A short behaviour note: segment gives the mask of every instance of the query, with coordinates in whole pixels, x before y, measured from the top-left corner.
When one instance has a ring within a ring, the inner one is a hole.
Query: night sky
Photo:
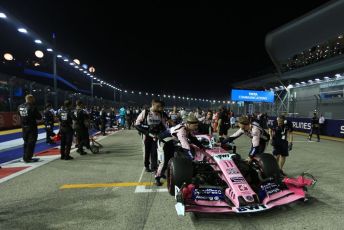
[[[323,0],[302,1],[277,1],[273,3],[266,1],[241,1],[235,4],[231,0],[229,5],[215,8],[205,2],[196,1],[186,4],[169,6],[155,3],[126,6],[121,5],[111,6],[110,1],[43,1],[1,0],[0,5],[45,39],[51,41],[52,32],[57,33],[57,44],[58,50],[80,60],[84,63],[95,66],[99,76],[110,82],[116,81],[125,88],[137,90],[158,92],[160,89],[167,93],[195,96],[211,96],[222,97],[228,93],[232,83],[254,77],[273,70],[273,66],[265,50],[264,43],[265,35],[270,31],[294,19],[327,2]]]

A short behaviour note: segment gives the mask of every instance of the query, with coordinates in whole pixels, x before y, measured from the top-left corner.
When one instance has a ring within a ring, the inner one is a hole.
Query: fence
[[[239,114],[266,112],[273,117],[283,113],[288,115],[289,117],[300,118],[308,118],[312,117],[315,111],[319,114],[323,114],[326,119],[335,119],[337,120],[344,119],[344,80],[337,80],[329,83],[315,84],[307,86],[291,88],[288,96],[288,91],[284,90],[275,92],[275,101],[273,104],[265,103],[237,103],[231,106],[233,111]]]

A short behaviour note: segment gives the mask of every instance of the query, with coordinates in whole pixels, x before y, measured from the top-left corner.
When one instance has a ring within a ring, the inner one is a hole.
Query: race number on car
[[[268,208],[264,205],[254,205],[252,206],[245,206],[236,208],[236,212],[241,213],[257,212],[262,211]]]

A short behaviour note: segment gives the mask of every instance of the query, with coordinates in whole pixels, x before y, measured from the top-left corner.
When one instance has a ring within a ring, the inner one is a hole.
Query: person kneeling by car
[[[267,142],[270,140],[270,136],[265,130],[260,127],[258,123],[254,121],[250,122],[248,118],[249,117],[243,116],[239,118],[238,123],[240,129],[238,130],[228,138],[224,139],[221,144],[225,144],[229,142],[233,142],[236,139],[244,134],[245,135],[252,139],[251,143],[252,143],[251,149],[249,153],[249,157],[250,159],[254,157],[255,155],[259,154],[264,153],[266,146]]]
[[[193,144],[202,149],[204,149],[204,147],[192,133],[198,129],[198,125],[199,121],[195,116],[190,116],[186,119],[186,123],[182,123],[173,127],[169,130],[159,135],[158,140],[167,139],[166,137],[174,137],[165,143],[163,148],[164,154],[163,160],[161,161],[157,171],[155,179],[155,184],[160,187],[162,184],[160,181],[160,179],[165,177],[165,172],[168,166],[168,162],[174,155],[175,150],[174,143],[177,139],[181,144],[182,150],[185,157],[190,160],[192,160],[195,158],[191,152],[190,143]]]

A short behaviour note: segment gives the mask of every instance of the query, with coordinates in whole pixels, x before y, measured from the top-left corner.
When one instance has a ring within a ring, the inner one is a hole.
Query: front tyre
[[[175,194],[175,187],[176,185],[179,189],[184,183],[188,184],[191,183],[193,174],[193,168],[192,161],[188,159],[184,158],[182,158],[176,157],[178,158],[174,158],[170,159],[168,166],[167,175],[167,185],[168,191],[173,197]]]

